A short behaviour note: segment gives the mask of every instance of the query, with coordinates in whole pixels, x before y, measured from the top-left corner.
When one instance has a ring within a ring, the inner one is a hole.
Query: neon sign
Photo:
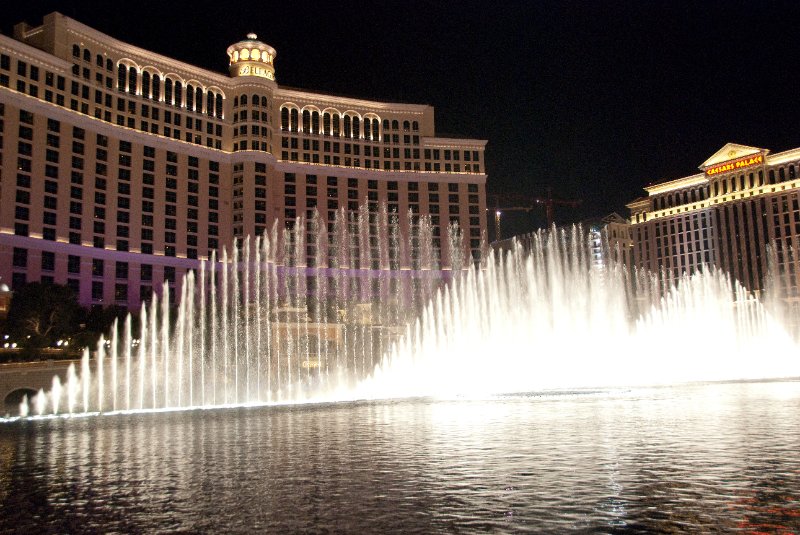
[[[707,175],[711,176],[732,171],[734,171],[763,163],[763,157],[762,153],[757,155],[747,156],[739,159],[720,164],[710,167],[705,171]]]

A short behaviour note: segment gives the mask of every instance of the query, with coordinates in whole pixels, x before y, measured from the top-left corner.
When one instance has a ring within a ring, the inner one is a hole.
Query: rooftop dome
[[[245,40],[240,41],[228,47],[227,52],[229,59],[229,72],[232,77],[249,76],[259,77],[274,81],[275,77],[274,60],[276,53],[274,48],[258,40],[256,33],[248,33]]]

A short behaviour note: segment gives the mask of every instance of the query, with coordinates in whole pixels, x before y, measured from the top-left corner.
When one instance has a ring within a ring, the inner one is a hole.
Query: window
[[[92,281],[92,290],[91,292],[93,301],[102,301],[103,295],[103,283],[99,281]]]
[[[41,269],[44,271],[54,271],[55,267],[55,252],[43,251],[41,254]]]
[[[19,267],[23,268],[27,267],[27,249],[14,247],[13,250],[13,258],[12,263],[14,267]]]
[[[120,283],[115,283],[115,301],[120,302],[127,302],[128,285]]]
[[[32,113],[25,110],[20,110],[19,113],[19,119],[20,123],[33,124],[33,115]]]
[[[92,275],[95,276],[102,277],[104,273],[104,261],[101,259],[92,259]]]
[[[115,274],[117,279],[127,279],[129,270],[128,264],[127,262],[117,261],[115,267]]]
[[[140,301],[147,301],[151,299],[152,295],[152,287],[148,285],[144,285],[140,286]]]
[[[81,260],[79,256],[71,255],[68,256],[67,269],[68,273],[80,273]]]

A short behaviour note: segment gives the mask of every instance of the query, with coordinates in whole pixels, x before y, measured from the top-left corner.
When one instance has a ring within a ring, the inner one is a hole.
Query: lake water
[[[800,381],[694,385],[681,387],[511,396],[480,400],[416,400],[127,415],[22,422],[0,425],[0,533],[184,532],[223,533],[328,533],[603,532],[800,531]]]

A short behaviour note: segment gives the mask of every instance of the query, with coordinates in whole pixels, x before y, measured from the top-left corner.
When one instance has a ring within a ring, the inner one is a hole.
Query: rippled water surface
[[[473,401],[422,400],[150,414],[0,424],[0,533],[154,532],[159,531],[313,533],[549,532],[570,530],[602,532],[800,531],[800,382],[697,385],[684,387],[551,395],[523,395]]]

